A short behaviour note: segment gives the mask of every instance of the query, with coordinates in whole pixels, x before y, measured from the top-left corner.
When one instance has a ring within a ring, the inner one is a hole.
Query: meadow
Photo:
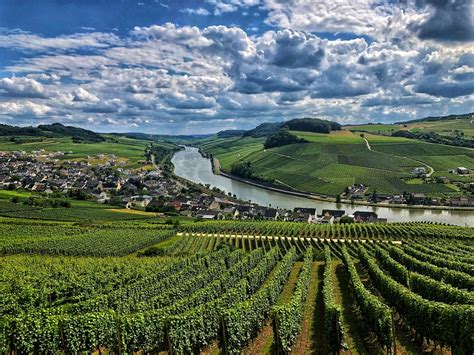
[[[362,184],[369,187],[368,193],[375,191],[379,193],[396,194],[419,192],[438,197],[446,197],[458,194],[458,190],[451,185],[435,184],[410,184],[411,172],[415,167],[430,165],[436,170],[433,176],[447,176],[453,179],[458,179],[447,171],[460,166],[474,166],[474,153],[472,149],[444,146],[401,138],[365,133],[353,132],[342,130],[328,135],[304,132],[291,132],[305,139],[310,143],[295,144],[269,149],[263,149],[263,138],[238,137],[229,139],[211,138],[200,143],[200,148],[218,158],[224,171],[229,172],[233,164],[239,161],[249,161],[255,173],[273,179],[277,184],[303,191],[334,196],[343,192],[346,187],[355,184]],[[368,140],[372,150],[369,150],[364,138]],[[474,180],[471,176],[467,181]]]

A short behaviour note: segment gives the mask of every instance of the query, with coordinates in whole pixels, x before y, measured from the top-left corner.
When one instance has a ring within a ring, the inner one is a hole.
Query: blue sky
[[[469,0],[415,0],[395,1],[373,0],[213,0],[192,1],[148,0],[33,1],[0,0],[0,122],[19,125],[34,125],[51,122],[60,122],[101,131],[138,131],[158,133],[209,133],[223,129],[250,128],[262,122],[311,116],[333,120],[343,123],[366,122],[385,122],[474,111],[473,3]]]

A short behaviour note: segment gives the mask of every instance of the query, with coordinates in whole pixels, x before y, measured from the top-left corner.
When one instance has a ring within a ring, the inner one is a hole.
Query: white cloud
[[[51,111],[51,109],[48,105],[34,103],[30,101],[13,101],[11,102],[0,102],[0,115],[8,116],[9,115],[15,116],[24,115],[43,116]]]
[[[474,56],[468,45],[456,44],[443,45],[433,40],[423,41],[409,26],[415,15],[411,10],[401,15],[396,11],[384,13],[369,26],[376,26],[383,19],[396,22],[379,37],[344,39],[326,39],[301,29],[281,29],[250,35],[239,27],[213,26],[202,28],[172,24],[136,27],[117,44],[98,47],[88,52],[56,50],[38,53],[30,52],[20,60],[0,70],[16,72],[17,77],[0,79],[1,118],[48,113],[47,120],[67,121],[73,118],[82,124],[104,129],[110,125],[125,130],[132,127],[166,131],[193,129],[187,122],[213,122],[208,125],[201,124],[200,130],[216,131],[223,127],[250,127],[261,122],[306,116],[337,119],[342,121],[416,117],[469,110],[473,102]],[[361,28],[366,14],[358,14],[349,28]],[[227,1],[238,8],[253,6],[251,1]],[[347,25],[342,14],[335,14],[341,16],[340,27]],[[299,11],[296,3],[293,15]],[[289,27],[297,26],[289,21]]]
[[[185,13],[191,15],[205,16],[209,16],[210,14],[210,13],[207,9],[200,7],[202,8],[195,8],[197,9],[189,8],[181,9],[180,11],[181,13]]]
[[[46,98],[46,94],[43,85],[35,80],[24,77],[13,77],[11,78],[6,78],[0,79],[0,96],[10,97],[17,98],[23,97],[24,98]]]
[[[99,48],[105,48],[111,45],[116,45],[120,43],[120,39],[116,35],[109,33],[94,32],[92,33],[79,33],[67,36],[53,37],[45,37],[21,31],[4,31],[0,33],[0,47],[18,49],[37,51],[53,50],[62,50],[77,49],[86,47]]]
[[[80,87],[74,91],[74,97],[73,101],[84,102],[95,102],[99,101],[99,98],[81,87]]]

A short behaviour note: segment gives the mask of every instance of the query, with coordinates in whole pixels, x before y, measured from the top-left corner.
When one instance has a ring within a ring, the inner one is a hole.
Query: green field
[[[146,146],[151,143],[148,141],[115,136],[106,136],[106,142],[94,143],[73,143],[70,138],[45,138],[40,141],[33,139],[29,142],[17,144],[9,140],[9,137],[0,137],[0,151],[24,151],[29,152],[43,149],[48,152],[54,152],[58,151],[67,152],[73,153],[65,155],[60,159],[67,160],[76,160],[81,159],[98,154],[114,154],[119,161],[121,157],[125,162],[125,167],[134,168],[141,166],[140,162],[144,160],[144,153]],[[27,139],[32,137],[24,137]]]
[[[361,354],[389,354],[396,348],[399,354],[431,352],[436,341],[439,354],[470,353],[474,347],[471,326],[474,321],[474,229],[470,228],[421,223],[312,225],[303,223],[235,221],[196,222],[192,220],[172,228],[158,218],[117,223],[112,220],[86,224],[80,219],[73,222],[0,217],[0,352],[5,353],[177,353],[261,353],[326,354],[340,351]],[[425,339],[421,342],[411,336],[415,332],[422,332]]]
[[[264,138],[238,138],[227,139],[211,138],[199,144],[202,149],[218,158],[224,171],[229,171],[237,161],[250,161],[255,174],[274,179],[277,184],[300,190],[327,195],[336,195],[342,193],[346,187],[355,184],[363,184],[380,193],[399,194],[406,192],[420,192],[436,196],[449,196],[459,193],[452,186],[440,184],[411,184],[404,180],[410,178],[412,169],[427,164],[433,167],[435,171],[434,176],[442,176],[457,177],[447,173],[449,169],[453,169],[459,166],[474,167],[474,151],[470,149],[432,144],[402,138],[364,133],[373,150],[369,150],[361,134],[344,130],[327,135],[315,133],[297,132],[293,133],[306,139],[309,143],[289,145],[265,150],[262,146]],[[474,178],[467,178],[470,182]]]
[[[412,132],[435,133],[442,136],[448,136],[452,137],[460,134],[467,139],[474,139],[474,120],[470,118],[454,118],[452,119],[435,121],[407,122],[404,124],[375,124],[353,125],[344,126],[344,130],[349,130],[362,131],[374,134],[385,135],[390,135],[394,132],[401,130],[407,130]]]

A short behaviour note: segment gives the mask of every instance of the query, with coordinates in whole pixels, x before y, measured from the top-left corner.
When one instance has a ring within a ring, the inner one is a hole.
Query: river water
[[[191,147],[186,147],[186,149],[178,152],[171,158],[175,168],[175,174],[190,181],[197,183],[207,184],[225,191],[234,194],[240,199],[248,201],[249,200],[263,206],[267,206],[283,208],[292,210],[295,207],[311,207],[316,208],[318,213],[321,213],[322,209],[340,209],[345,210],[348,215],[358,210],[363,211],[373,211],[377,213],[380,218],[387,218],[389,222],[406,221],[428,221],[448,223],[452,224],[474,226],[474,212],[470,211],[458,211],[423,209],[393,208],[385,207],[362,206],[346,204],[338,204],[331,202],[319,201],[268,190],[218,175],[213,174],[210,161],[202,157],[197,148]]]

